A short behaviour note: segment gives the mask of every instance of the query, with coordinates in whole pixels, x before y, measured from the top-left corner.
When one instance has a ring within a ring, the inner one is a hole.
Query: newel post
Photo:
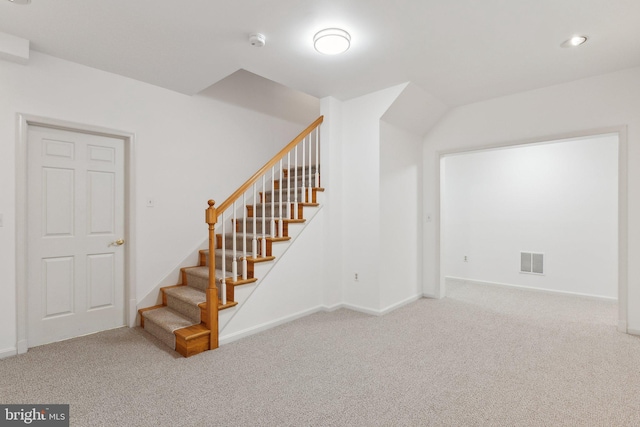
[[[206,325],[210,330],[210,341],[209,350],[219,348],[218,337],[218,298],[215,274],[216,267],[215,264],[215,225],[217,221],[217,212],[214,199],[207,202],[209,206],[205,212],[205,220],[209,227],[209,257],[208,261],[209,271],[209,284],[206,293],[207,312]]]

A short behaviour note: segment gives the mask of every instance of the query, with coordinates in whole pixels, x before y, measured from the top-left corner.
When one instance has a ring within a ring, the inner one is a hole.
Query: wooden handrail
[[[248,180],[229,197],[217,208],[217,211],[221,213],[231,206],[235,200],[239,199],[257,180],[267,173],[269,169],[275,165],[281,158],[301,141],[323,122],[323,116],[321,116],[317,119],[297,136],[268,162],[261,168]]]

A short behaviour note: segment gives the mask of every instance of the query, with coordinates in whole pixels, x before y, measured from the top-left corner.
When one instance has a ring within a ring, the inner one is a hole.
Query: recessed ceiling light
[[[333,55],[342,53],[349,49],[351,38],[348,32],[337,28],[328,28],[330,29],[325,29],[316,33],[313,39],[314,41],[314,48],[322,54]]]
[[[30,3],[32,1],[30,0],[7,0],[12,3],[17,4],[25,5]]]
[[[575,47],[579,46],[583,44],[587,41],[587,37],[586,36],[576,35],[567,40],[561,44],[561,47],[566,48],[571,47]]]

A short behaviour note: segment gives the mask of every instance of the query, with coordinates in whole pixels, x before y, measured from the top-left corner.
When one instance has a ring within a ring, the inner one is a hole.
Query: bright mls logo
[[[56,426],[69,426],[69,404],[57,404],[55,405],[0,405],[0,427],[11,426]]]

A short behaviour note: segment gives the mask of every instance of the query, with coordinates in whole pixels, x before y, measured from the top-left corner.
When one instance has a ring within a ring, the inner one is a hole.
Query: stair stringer
[[[275,262],[255,265],[255,276],[260,279],[254,284],[239,286],[235,288],[237,307],[219,312],[219,343],[225,344],[323,309],[322,303],[323,291],[321,282],[323,267],[322,241],[323,213],[322,204],[317,207],[304,207],[305,220],[304,224],[290,224],[291,241],[274,244]]]

